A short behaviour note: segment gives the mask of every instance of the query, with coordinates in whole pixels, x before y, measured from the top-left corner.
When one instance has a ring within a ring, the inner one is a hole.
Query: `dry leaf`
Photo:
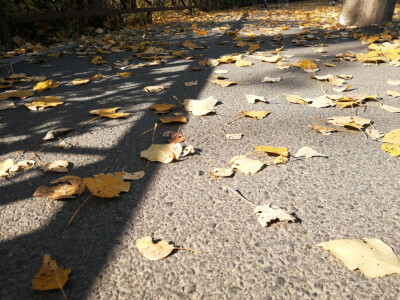
[[[184,100],[183,104],[186,111],[190,113],[195,116],[203,116],[216,111],[214,107],[217,103],[219,100],[216,99],[212,96],[209,97],[201,100],[189,99]]]
[[[263,56],[261,59],[262,62],[275,63],[279,62],[282,58],[278,53],[277,55],[276,55],[269,57]]]
[[[249,52],[253,52],[259,49],[260,47],[260,45],[258,44],[254,44],[250,45],[250,46],[248,50]]]
[[[72,82],[73,85],[83,85],[88,83],[92,80],[90,78],[87,78],[83,79],[74,79]]]
[[[13,173],[22,171],[26,171],[30,169],[35,165],[35,161],[33,160],[27,160],[23,161],[20,161],[14,164],[8,171],[10,174]]]
[[[274,156],[289,156],[289,152],[287,147],[283,147],[265,146],[255,146],[255,147],[258,151],[262,151]]]
[[[124,173],[122,177],[125,180],[135,180],[135,181],[140,179],[144,177],[145,176],[145,172],[143,171],[139,171],[137,172],[132,173],[124,172]]]
[[[394,98],[400,97],[400,92],[392,90],[389,90],[385,92],[386,94],[393,97]]]
[[[272,223],[277,221],[278,222],[293,222],[297,219],[295,217],[291,215],[291,213],[284,210],[276,206],[262,205],[264,206],[258,206],[254,209],[254,213],[257,217],[259,222],[263,227],[267,227]]]
[[[318,157],[326,157],[326,156],[320,153],[319,153],[310,147],[304,147],[300,149],[299,149],[294,156],[295,157],[303,157],[307,158]]]
[[[116,110],[120,109],[122,107],[116,107],[112,108],[108,108],[93,110],[89,111],[90,114],[94,115],[98,115],[102,117],[111,118],[113,119],[118,118],[124,118],[130,116],[130,114],[129,113],[119,112],[117,114]]]
[[[122,73],[117,73],[117,76],[125,78],[125,77],[129,77],[133,74],[130,72],[120,72]]]
[[[48,131],[45,136],[42,140],[46,141],[49,140],[53,139],[57,136],[63,134],[72,130],[74,129],[70,128],[58,128],[60,129],[56,129]]]
[[[226,80],[214,79],[216,80],[212,80],[212,82],[223,87],[227,87],[229,86],[236,85],[237,83],[233,81]]]
[[[400,274],[400,261],[394,253],[392,248],[379,239],[364,238],[361,240],[352,240],[348,239],[328,241],[329,242],[323,242],[317,245],[328,251],[338,259],[342,261],[349,270],[360,270],[363,274],[369,278],[376,278],[394,274]]]
[[[398,107],[390,106],[385,104],[381,104],[380,107],[382,109],[392,113],[400,113],[400,107]]]
[[[245,67],[252,66],[253,63],[251,61],[247,60],[239,59],[241,60],[237,60],[235,64],[238,67]]]
[[[300,63],[300,68],[304,70],[314,70],[318,68],[317,64],[316,64],[311,61],[307,59],[303,59]]]
[[[104,61],[102,56],[96,56],[94,57],[90,60],[91,63],[97,65],[104,64],[108,63],[105,60]]]
[[[69,162],[65,160],[56,160],[43,164],[41,168],[41,169],[45,171],[60,172],[68,172],[68,168]]]
[[[244,133],[236,133],[232,134],[225,134],[226,138],[232,140],[240,140],[242,138],[243,134]]]
[[[9,169],[14,166],[14,162],[13,159],[7,159],[5,160],[0,162],[0,178],[1,178],[9,176]]]
[[[392,80],[388,79],[386,83],[390,85],[400,85],[400,80]]]
[[[233,173],[234,173],[232,168],[214,168],[210,173],[211,176],[222,177],[229,177],[233,175]]]
[[[392,156],[400,156],[400,128],[398,128],[386,133],[382,140],[383,144],[384,143],[381,147],[382,150],[388,152]]]
[[[266,117],[270,112],[266,111],[243,111],[239,113],[241,116],[250,117],[256,119],[262,119]]]
[[[172,123],[187,123],[187,118],[185,116],[181,115],[177,116],[171,117],[168,117],[160,118],[161,123],[165,124]]]
[[[164,137],[168,138],[168,142],[171,143],[180,143],[185,141],[185,138],[181,132],[167,131],[163,133],[163,137]]]
[[[281,77],[272,78],[267,76],[268,77],[264,77],[262,81],[262,82],[266,83],[264,82],[269,83],[277,83],[281,81]]]
[[[52,260],[50,254],[45,254],[43,257],[43,264],[39,270],[34,276],[31,282],[32,288],[35,290],[44,291],[49,290],[60,289],[62,290],[64,285],[65,285],[69,278],[69,274],[71,273],[71,268],[63,269],[58,267],[55,260]]]
[[[26,103],[25,105],[28,109],[33,110],[43,110],[44,108],[51,107],[56,107],[62,105],[64,102],[60,100],[60,98],[56,96],[46,96],[42,97],[36,98],[36,100],[30,103]]]
[[[143,151],[141,151],[140,156],[143,158],[145,158],[150,161],[157,161],[163,163],[169,163],[175,160],[179,159],[183,149],[182,150],[182,146],[179,142],[175,144],[153,144],[147,149]]]
[[[184,85],[189,87],[192,86],[197,86],[198,85],[198,81],[197,80],[195,81],[184,82]]]
[[[400,144],[395,144],[385,143],[381,145],[381,150],[388,152],[389,152],[390,155],[396,157],[396,156],[400,156]]]
[[[187,145],[189,146],[184,147],[180,156],[183,157],[184,157],[190,154],[194,154],[195,152],[195,150],[193,146],[191,145]]]
[[[309,106],[311,106],[317,108],[322,108],[334,106],[334,102],[325,95],[319,97],[308,99],[307,98]]]
[[[169,86],[165,84],[161,84],[163,85],[148,86],[144,87],[143,90],[145,92],[152,93],[156,93],[161,91],[167,88]]]
[[[352,129],[359,129],[359,130],[365,126],[371,124],[371,121],[367,119],[357,116],[352,116],[354,117],[348,116],[342,116],[338,117],[332,117],[328,118],[327,122],[329,123],[337,126],[348,127]]]
[[[57,81],[50,80],[46,80],[44,81],[38,82],[38,83],[34,85],[33,90],[35,91],[42,92],[48,89],[53,89],[59,87],[60,83]]]
[[[12,102],[6,102],[4,103],[0,103],[0,111],[9,109],[18,107]]]
[[[300,96],[296,95],[286,95],[286,100],[289,102],[302,105],[305,105],[307,102],[303,100]]]
[[[60,138],[59,137],[59,141],[57,145],[59,148],[68,149],[72,148],[72,145],[69,143],[65,141]]]
[[[264,164],[260,161],[251,159],[243,155],[239,155],[241,156],[236,156],[232,158],[229,162],[229,166],[230,165],[232,169],[236,169],[243,173],[247,175],[256,173],[262,168]]]
[[[161,113],[159,114],[167,113],[177,105],[171,104],[163,103],[165,104],[154,104],[150,106],[150,110],[151,108],[156,114]]]
[[[136,241],[136,246],[140,253],[145,257],[151,260],[160,260],[166,257],[175,249],[175,245],[167,244],[169,243],[163,240],[162,240],[157,243],[153,243],[152,238],[150,237],[145,237]]]
[[[21,100],[34,95],[34,94],[32,91],[28,90],[20,89],[22,90],[13,90],[0,93],[0,101],[9,99],[10,98],[20,98]]]
[[[56,200],[70,198],[74,198],[74,197],[82,194],[85,190],[85,186],[83,182],[82,178],[75,176],[65,176],[51,182],[52,184],[63,183],[59,185],[51,187],[41,186],[35,191],[34,196],[39,197],[48,198]]]
[[[337,129],[324,126],[317,124],[311,123],[309,126],[314,130],[323,134],[324,135],[329,135],[332,133],[330,132],[335,132],[339,131]]]
[[[246,99],[250,104],[254,104],[257,102],[255,101],[267,102],[267,101],[264,96],[259,96],[251,94],[245,94]]]
[[[373,140],[377,140],[383,137],[385,135],[378,130],[374,128],[366,128],[364,131],[369,138],[369,139]]]
[[[123,180],[123,177],[125,173],[124,171],[120,171],[122,172],[104,174],[104,173],[94,175],[93,178],[89,177],[87,178],[83,178],[83,182],[93,195],[98,197],[105,198],[113,198],[118,196],[122,192],[128,192],[130,189],[130,183]]]
[[[182,45],[182,47],[188,48],[188,49],[192,50],[196,49],[200,49],[202,47],[200,47],[196,44],[189,40],[185,41]]]

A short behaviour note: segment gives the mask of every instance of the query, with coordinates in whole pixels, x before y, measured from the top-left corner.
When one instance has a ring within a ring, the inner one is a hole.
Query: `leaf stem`
[[[89,200],[90,198],[91,200],[92,195],[89,195],[79,206],[75,211],[74,213],[70,219],[66,226],[66,228],[70,228],[69,227],[74,219],[75,217],[82,208]]]
[[[251,205],[255,207],[256,205],[257,207],[257,205],[247,199],[237,191],[232,189],[231,187],[227,186],[225,186],[226,188],[237,196],[242,200],[243,200]]]

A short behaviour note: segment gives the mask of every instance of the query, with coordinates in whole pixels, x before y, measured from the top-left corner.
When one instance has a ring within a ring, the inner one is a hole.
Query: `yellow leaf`
[[[212,82],[223,87],[227,87],[229,86],[236,85],[237,83],[233,81],[226,80],[214,79],[216,80],[212,80]]]
[[[328,118],[328,123],[338,126],[347,127],[349,127],[353,129],[357,129],[359,130],[370,123],[371,121],[367,119],[357,116],[352,116],[354,117],[348,116],[341,116],[339,117],[332,117]]]
[[[118,73],[116,74],[120,77],[128,77],[132,75],[132,73],[130,72],[120,72],[122,73]]]
[[[266,111],[243,111],[239,114],[242,116],[249,117],[256,119],[262,119],[267,116],[270,112]]]
[[[296,95],[286,95],[286,100],[289,102],[297,104],[304,105],[306,104],[306,100],[305,102],[300,96]]]
[[[393,97],[393,98],[400,97],[400,92],[392,90],[389,90],[385,92],[386,94]]]
[[[73,198],[77,195],[81,195],[85,190],[85,186],[81,178],[76,176],[65,176],[51,182],[53,184],[60,183],[64,183],[59,185],[51,187],[41,186],[37,189],[33,195],[37,197],[49,198],[56,200],[69,198]]]
[[[264,165],[265,164],[260,161],[251,159],[243,155],[239,155],[241,156],[236,156],[232,158],[229,162],[229,165],[234,169],[236,169],[243,173],[247,175],[257,173]]]
[[[314,130],[323,134],[324,135],[330,135],[332,131],[333,132],[336,132],[337,130],[337,129],[324,126],[317,124],[312,123],[308,126],[310,127]]]
[[[196,44],[189,40],[185,41],[182,45],[184,47],[192,50],[201,48]]]
[[[89,177],[87,178],[83,178],[83,182],[92,194],[92,195],[103,198],[113,198],[118,196],[122,192],[128,192],[130,189],[130,183],[123,180],[123,175],[124,177],[125,172],[121,172],[104,174],[104,173],[94,175],[93,178]]]
[[[51,52],[53,53],[48,53],[47,55],[48,57],[52,57],[56,58],[60,56],[61,53],[59,52]]]
[[[150,161],[157,161],[163,163],[169,163],[175,160],[179,159],[180,156],[182,152],[182,145],[179,143],[175,143],[171,144],[153,144],[147,149],[143,151],[141,151],[140,156],[143,158],[145,158]]]
[[[233,169],[231,168],[214,168],[210,173],[211,176],[220,177],[229,177],[233,175]]]
[[[44,81],[38,82],[38,83],[34,85],[33,90],[36,91],[42,92],[45,90],[49,89],[49,88],[53,89],[59,87],[60,83],[57,81],[50,80],[46,80]]]
[[[56,160],[43,164],[41,168],[41,169],[45,171],[60,172],[60,173],[67,172],[68,172],[68,168],[69,162],[65,160]]]
[[[258,44],[253,44],[249,47],[248,51],[253,52],[259,49],[260,47],[260,45]]]
[[[264,56],[261,60],[262,62],[275,63],[279,62],[282,58],[278,53],[277,55],[276,55],[269,57]]]
[[[237,60],[235,64],[238,67],[243,67],[252,66],[253,63],[252,62],[248,60],[244,60],[240,59],[241,60]]]
[[[336,67],[336,65],[334,64],[328,63],[324,63],[325,66],[330,67]]]
[[[14,162],[13,159],[7,159],[3,161],[0,161],[0,178],[9,176],[9,169],[14,166]]]
[[[186,50],[180,50],[178,51],[174,51],[173,50],[172,55],[179,57],[182,57],[187,54],[188,51]]]
[[[396,129],[395,129],[385,134],[385,135],[382,140],[382,142],[387,143],[396,144],[400,144],[400,128]]]
[[[205,36],[206,35],[208,35],[208,32],[205,30],[199,30],[201,31],[196,31],[197,34]]]
[[[74,79],[72,82],[73,85],[82,85],[86,84],[92,80],[89,78],[85,78],[87,79]]]
[[[217,104],[218,100],[211,96],[207,98],[199,100],[193,99],[186,99],[183,103],[185,110],[195,116],[203,116],[215,111],[217,110],[213,107]]]
[[[300,68],[304,70],[311,69],[311,70],[316,69],[318,68],[317,64],[316,64],[311,61],[307,59],[303,59],[300,63]]]
[[[170,123],[187,123],[187,118],[185,116],[181,115],[180,116],[170,117],[168,117],[160,118],[161,123],[165,124]]]
[[[274,156],[284,156],[288,157],[289,155],[288,149],[287,147],[283,147],[265,146],[255,146],[255,147],[258,151],[262,151]]]
[[[291,213],[282,209],[277,206],[276,206],[262,205],[264,206],[259,206],[255,207],[254,212],[254,213],[257,217],[260,224],[264,227],[268,227],[271,222],[279,221],[280,222],[293,222],[297,219],[295,217],[291,215]]]
[[[177,106],[173,104],[169,104],[163,103],[165,104],[154,104],[150,106],[150,110],[151,108],[154,112],[155,113],[167,113],[173,108]]]
[[[104,60],[101,59],[103,59],[102,56],[97,56],[93,57],[90,61],[93,65],[94,64],[98,65],[108,63]]]
[[[12,102],[9,102],[5,103],[0,103],[0,111],[9,109],[13,108],[16,108],[17,106]]]
[[[123,179],[126,180],[138,180],[144,177],[145,176],[145,172],[143,171],[137,171],[139,172],[130,173],[124,172]]]
[[[54,96],[47,96],[43,97],[40,97],[38,98],[34,101],[30,103],[25,104],[26,107],[31,110],[41,110],[47,107],[56,107],[62,105],[64,102],[59,99],[61,98]]]
[[[369,278],[376,278],[394,274],[400,274],[400,261],[396,256],[391,247],[384,243],[382,240],[378,239],[363,238],[362,240],[353,240],[347,239],[324,242],[317,245],[328,251],[338,259],[342,261],[349,270],[360,270],[363,274]]]
[[[254,104],[257,102],[255,101],[267,102],[267,101],[264,96],[259,96],[251,94],[245,94],[246,99],[249,104]]]
[[[41,267],[38,272],[34,276],[31,282],[32,288],[35,290],[44,291],[49,290],[60,289],[62,290],[64,285],[65,285],[69,278],[69,274],[71,273],[71,268],[63,269],[58,267],[55,260],[52,260],[50,254],[45,254],[43,257],[43,263]]]
[[[113,108],[107,108],[103,109],[91,110],[89,113],[91,114],[98,115],[103,117],[115,119],[116,118],[124,118],[130,116],[130,114],[129,113],[119,112],[117,114],[116,110],[117,110],[121,107],[115,107]]]
[[[157,243],[153,243],[152,238],[150,237],[145,237],[136,241],[136,246],[140,253],[145,257],[151,260],[160,260],[168,256],[175,248],[175,246],[170,244],[166,241],[162,240]]]
[[[381,150],[388,152],[392,156],[400,156],[400,144],[395,144],[385,143],[381,145]]]

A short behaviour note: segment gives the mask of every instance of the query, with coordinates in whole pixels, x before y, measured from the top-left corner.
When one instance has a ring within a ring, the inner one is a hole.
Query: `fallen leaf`
[[[7,102],[5,103],[0,103],[0,111],[9,109],[18,107],[12,102]]]
[[[334,106],[334,102],[325,95],[314,98],[308,99],[307,100],[309,101],[307,101],[310,107],[311,106],[317,108],[322,108]]]
[[[281,81],[281,77],[272,78],[267,76],[268,77],[264,77],[262,81],[262,82],[267,83],[277,83]]]
[[[264,55],[261,59],[262,62],[275,63],[279,62],[282,58],[279,54],[269,57],[265,56]]]
[[[283,156],[287,157],[289,156],[289,152],[287,147],[283,147],[265,146],[253,146],[257,149],[255,150],[261,151],[273,156]]]
[[[57,145],[60,148],[67,149],[71,149],[72,147],[72,145],[64,140],[63,141],[60,137]]]
[[[300,63],[300,68],[304,70],[314,70],[318,68],[317,64],[316,64],[311,61],[307,59],[303,59]]]
[[[245,94],[246,100],[247,100],[249,104],[254,104],[257,102],[255,101],[267,102],[267,101],[264,96],[259,96],[251,94]]]
[[[108,63],[105,60],[104,61],[102,56],[96,56],[94,57],[90,60],[91,63],[97,65],[104,64]]]
[[[307,104],[307,102],[303,100],[300,96],[296,95],[286,95],[286,100],[289,102],[297,104],[303,105]]]
[[[385,104],[381,104],[380,107],[382,109],[392,113],[400,113],[400,107],[398,107],[390,106]]]
[[[26,171],[30,169],[35,166],[35,161],[33,160],[25,160],[23,161],[19,161],[12,166],[8,171],[10,174],[22,171]]]
[[[262,119],[266,117],[266,116],[271,113],[267,111],[244,111],[240,112],[241,117],[242,116],[249,117],[256,119]]]
[[[237,60],[235,63],[236,66],[239,67],[245,67],[252,66],[253,63],[251,61],[247,60],[239,59],[241,60]]]
[[[190,154],[194,154],[195,152],[195,150],[193,146],[191,145],[187,145],[189,146],[184,147],[180,156],[183,157],[184,157]]]
[[[352,129],[357,129],[359,130],[365,126],[371,124],[371,121],[367,119],[357,116],[341,116],[339,117],[332,117],[328,118],[327,122],[334,125],[344,127],[348,127]]]
[[[88,83],[92,80],[90,78],[87,78],[83,79],[74,79],[72,82],[73,85],[83,85]]]
[[[378,130],[374,128],[366,128],[364,131],[368,137],[372,140],[377,140],[383,137],[384,135],[383,133]]]
[[[184,85],[189,87],[192,86],[197,86],[198,85],[198,81],[197,80],[195,81],[184,82]]]
[[[244,133],[236,133],[232,134],[225,134],[226,138],[230,140],[240,140],[242,138],[243,134]]]
[[[163,103],[165,104],[154,104],[150,106],[150,110],[151,108],[156,114],[160,113],[161,114],[167,113],[177,105],[171,104]]]
[[[212,80],[212,82],[223,87],[228,87],[234,85],[238,84],[237,83],[233,81],[226,80],[214,79],[216,80]]]
[[[400,85],[400,80],[392,80],[388,79],[386,83],[390,85]]]
[[[183,47],[187,48],[191,50],[199,49],[202,47],[200,47],[196,44],[193,42],[189,40],[185,41],[182,45],[182,47]]]
[[[253,52],[259,49],[260,47],[260,45],[258,44],[254,44],[250,45],[250,46],[248,50],[249,52]]]
[[[381,147],[381,149],[387,152],[392,156],[399,156],[400,154],[400,128],[391,131],[385,134],[382,140],[383,144],[384,143]]]
[[[167,88],[168,86],[169,85],[161,84],[163,85],[148,86],[144,87],[143,90],[145,92],[152,93],[156,93],[161,91]]]
[[[369,278],[376,278],[394,274],[400,274],[400,261],[392,250],[392,248],[379,239],[364,238],[361,240],[349,240],[351,239],[336,240],[320,243],[316,246],[322,247],[323,249],[328,251],[338,259],[342,261],[349,270],[360,270],[363,274]]]
[[[395,144],[385,143],[381,145],[381,150],[388,152],[389,152],[390,155],[396,157],[396,156],[400,156],[400,144]]]
[[[254,213],[257,217],[259,222],[263,227],[267,227],[272,223],[277,221],[280,222],[293,222],[297,219],[295,217],[291,215],[291,213],[282,209],[277,206],[276,206],[262,205],[264,206],[259,206],[255,207],[254,212]]]
[[[72,130],[74,129],[72,128],[58,128],[60,129],[56,129],[48,131],[45,136],[42,140],[46,141],[49,140],[53,139],[57,136],[63,134]]]
[[[187,118],[185,116],[181,115],[177,116],[171,117],[164,117],[159,119],[163,124],[174,123],[187,123]]]
[[[141,151],[140,156],[143,158],[145,158],[150,161],[157,161],[163,163],[169,163],[175,160],[179,159],[183,149],[182,150],[182,146],[179,142],[174,144],[153,144],[147,149],[143,151]]]
[[[56,96],[46,96],[42,97],[36,98],[36,100],[30,103],[26,103],[25,105],[28,109],[33,110],[43,110],[44,108],[51,107],[56,107],[62,105],[64,102],[60,100],[60,98]]]
[[[325,66],[330,67],[336,67],[336,65],[334,64],[328,63],[324,63]]]
[[[314,130],[323,134],[324,135],[330,135],[332,131],[333,132],[337,132],[338,130],[334,128],[324,126],[317,124],[311,123],[309,126]]]
[[[22,90],[16,90],[6,91],[2,93],[0,93],[0,101],[9,99],[10,98],[20,98],[21,100],[34,95],[34,94],[32,91],[28,90],[20,89]]]
[[[232,158],[229,162],[229,166],[230,165],[232,169],[236,169],[243,173],[247,175],[257,173],[264,165],[265,164],[260,161],[251,159],[243,155],[239,155],[241,156],[236,156]]]
[[[175,143],[181,143],[185,141],[185,138],[181,132],[167,131],[165,133],[164,131],[163,137],[164,137],[168,138],[168,142],[172,144]]]
[[[13,166],[14,166],[14,162],[13,159],[7,159],[5,160],[0,162],[0,178],[6,177],[10,175],[9,173],[9,169]]]
[[[48,89],[53,89],[59,87],[60,83],[57,81],[50,80],[46,80],[44,81],[38,82],[38,83],[34,85],[33,90],[35,91],[42,92]]]
[[[45,171],[60,172],[68,172],[68,168],[69,162],[65,160],[56,160],[43,164],[41,168],[41,169]]]
[[[43,257],[43,264],[39,270],[34,276],[31,282],[32,288],[35,290],[43,291],[50,290],[58,289],[62,290],[69,278],[69,274],[71,273],[71,268],[63,269],[58,267],[55,260],[52,260],[50,254],[45,254]]]
[[[124,118],[130,116],[130,114],[128,113],[120,112],[115,112],[122,107],[115,107],[113,108],[108,108],[93,110],[89,111],[90,114],[95,115],[99,115],[99,116],[113,119],[118,118]]]
[[[131,72],[120,72],[122,73],[117,73],[117,76],[125,78],[125,77],[129,77],[133,75],[132,74]]]
[[[170,244],[166,241],[162,240],[157,243],[153,243],[152,238],[150,237],[145,237],[136,241],[136,246],[140,253],[145,257],[151,260],[160,260],[168,256],[175,248],[175,246]]]
[[[389,90],[385,92],[386,94],[393,97],[394,98],[400,97],[400,92],[392,90]]]
[[[326,156],[320,153],[319,153],[310,147],[304,147],[300,149],[299,149],[294,156],[295,157],[303,157],[307,158],[318,157],[326,157]]]
[[[82,194],[85,190],[85,186],[82,178],[75,176],[65,176],[51,182],[52,184],[61,183],[62,184],[51,187],[44,186],[40,186],[35,192],[33,196],[53,199],[57,200],[69,198],[74,198],[74,197]]]
[[[232,168],[215,168],[210,171],[210,175],[218,177],[228,177],[232,176],[234,172]]]
[[[216,111],[214,107],[217,103],[219,100],[215,99],[213,96],[207,97],[209,98],[198,100],[192,99],[188,99],[184,100],[183,105],[186,111],[190,113],[195,116],[203,116]]]
[[[122,179],[127,180],[135,180],[135,181],[140,179],[144,177],[145,176],[145,172],[143,171],[140,171],[132,173],[124,172],[124,173],[122,177]]]
[[[128,192],[130,189],[130,183],[123,180],[123,177],[125,173],[124,171],[120,171],[122,172],[104,174],[104,173],[94,175],[92,179],[92,177],[83,178],[84,185],[88,188],[92,195],[103,198],[113,198],[118,196],[122,192]]]

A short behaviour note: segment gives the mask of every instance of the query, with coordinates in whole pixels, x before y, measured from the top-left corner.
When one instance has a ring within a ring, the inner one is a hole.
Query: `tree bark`
[[[342,4],[339,20],[339,24],[347,26],[363,26],[375,24],[383,24],[391,22],[396,4],[396,0],[344,0]]]

